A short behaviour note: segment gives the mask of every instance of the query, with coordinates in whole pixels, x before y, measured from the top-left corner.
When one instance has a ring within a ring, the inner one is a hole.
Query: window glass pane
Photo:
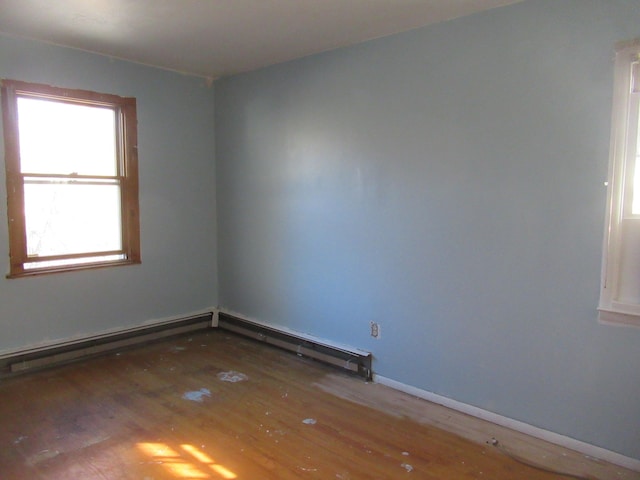
[[[18,108],[21,173],[71,174],[109,176],[117,176],[116,137],[116,121],[115,112],[112,108],[80,105],[32,98],[21,97],[17,99]]]
[[[25,206],[27,249],[28,256],[41,256],[122,250],[121,225],[120,188],[118,184],[108,183],[101,184],[76,182],[70,183],[65,182],[51,183],[32,178],[25,180]]]

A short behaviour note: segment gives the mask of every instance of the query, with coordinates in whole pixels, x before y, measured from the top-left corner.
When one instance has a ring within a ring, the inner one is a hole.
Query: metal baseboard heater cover
[[[368,380],[372,379],[372,356],[370,352],[334,345],[304,336],[253,322],[227,313],[219,312],[218,317],[218,327],[230,331],[294,352],[300,355],[308,357],[349,370]]]
[[[83,358],[97,355],[123,348],[194,331],[206,329],[211,327],[213,313],[205,313],[183,318],[137,327],[115,333],[105,334],[28,350],[10,355],[0,359],[0,376],[66,363]]]

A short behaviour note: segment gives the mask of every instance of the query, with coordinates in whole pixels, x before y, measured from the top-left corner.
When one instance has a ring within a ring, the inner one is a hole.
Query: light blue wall
[[[597,315],[612,93],[614,43],[640,36],[640,3],[636,0],[532,0],[519,4],[218,81],[216,85],[216,143],[220,296],[220,305],[244,315],[374,351],[377,374],[640,459],[640,330],[599,325]],[[383,336],[378,341],[369,338],[369,321],[380,322]]]
[[[137,97],[142,265],[9,280],[3,277],[9,271],[6,201],[0,203],[0,352],[44,342],[97,333],[200,310],[216,305],[215,209],[214,120],[214,92],[199,79],[68,49],[0,36],[0,77]],[[4,168],[0,168],[0,198],[6,199]],[[0,137],[0,153],[5,151]]]

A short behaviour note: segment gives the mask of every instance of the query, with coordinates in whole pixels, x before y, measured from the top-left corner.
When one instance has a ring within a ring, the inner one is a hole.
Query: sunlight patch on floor
[[[186,479],[202,479],[213,478],[236,479],[237,475],[222,465],[219,464],[212,458],[200,449],[190,444],[181,444],[179,448],[184,454],[164,443],[144,442],[137,444],[138,449],[143,453],[148,456],[170,473],[177,478]],[[213,472],[214,476],[209,472]]]

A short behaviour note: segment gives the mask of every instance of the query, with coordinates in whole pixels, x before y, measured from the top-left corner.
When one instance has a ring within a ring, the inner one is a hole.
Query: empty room
[[[640,192],[635,163],[640,157],[640,2],[636,0],[139,0],[88,1],[0,0],[1,166],[0,195],[0,479],[521,479],[640,479]]]

